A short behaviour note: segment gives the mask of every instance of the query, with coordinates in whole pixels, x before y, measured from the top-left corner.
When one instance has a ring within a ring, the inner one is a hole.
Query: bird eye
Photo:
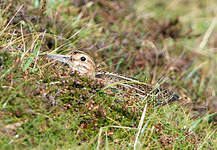
[[[85,61],[86,59],[87,58],[83,56],[79,59],[81,59],[81,61]]]

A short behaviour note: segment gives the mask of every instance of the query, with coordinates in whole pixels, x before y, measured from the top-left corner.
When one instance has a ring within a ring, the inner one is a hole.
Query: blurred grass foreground
[[[208,149],[212,150],[217,149],[217,35],[217,4],[215,0],[154,0],[150,1],[142,0],[133,1],[128,0],[0,0],[0,149],[130,149]],[[71,74],[68,66],[40,56],[45,53],[51,53],[67,54],[72,50],[80,50],[90,54],[101,69],[135,78],[148,84],[157,85],[173,90],[181,96],[182,100],[165,106],[153,107],[141,99],[117,97],[115,94],[104,91],[100,83],[92,79]]]

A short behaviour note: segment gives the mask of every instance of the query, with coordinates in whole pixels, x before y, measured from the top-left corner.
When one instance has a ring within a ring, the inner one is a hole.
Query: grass
[[[127,1],[88,1],[84,3],[80,1],[61,0],[55,1],[51,0],[45,1],[34,0],[28,1],[21,0],[17,1],[1,1],[0,18],[0,125],[0,149],[116,149],[217,149],[216,106],[216,46],[216,5],[214,0],[204,1],[193,0],[189,1],[148,1],[140,0],[135,2]],[[97,81],[73,74],[67,66],[40,56],[40,54],[51,52],[65,54],[74,49],[82,50],[90,54],[103,70],[120,73],[135,78],[148,84],[158,85],[174,90],[184,99],[169,105],[155,107],[136,97],[119,97],[107,90],[102,84]]]

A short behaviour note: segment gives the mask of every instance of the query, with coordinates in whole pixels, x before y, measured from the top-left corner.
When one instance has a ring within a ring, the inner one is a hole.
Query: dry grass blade
[[[217,132],[217,129],[213,129],[215,130],[209,132],[205,138],[204,140],[199,147],[199,148],[196,149],[198,150],[202,149],[204,145],[208,140],[209,139]]]
[[[0,33],[0,38],[4,32],[8,27],[11,23],[15,17],[22,8],[24,5],[21,5],[14,15],[10,20],[8,23]]]
[[[100,148],[101,140],[101,136],[103,132],[103,127],[101,128],[100,129],[98,137],[98,141],[97,148],[95,149],[99,150]]]
[[[138,127],[138,131],[136,137],[136,139],[134,145],[134,150],[136,150],[138,146],[139,142],[138,140],[142,129],[142,126],[144,122],[146,112],[147,106],[147,102],[145,106],[141,117],[140,120]]]
[[[215,28],[217,23],[217,17],[215,17],[212,21],[212,22],[204,36],[202,42],[201,42],[197,51],[201,53],[202,53],[202,51],[206,45],[208,41],[208,40]]]

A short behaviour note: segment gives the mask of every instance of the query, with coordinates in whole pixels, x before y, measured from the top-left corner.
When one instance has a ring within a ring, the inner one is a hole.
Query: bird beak
[[[47,56],[48,58],[52,58],[51,59],[59,61],[65,63],[69,63],[70,60],[70,56],[68,55],[63,55],[53,54],[49,54],[49,53],[44,56]]]

